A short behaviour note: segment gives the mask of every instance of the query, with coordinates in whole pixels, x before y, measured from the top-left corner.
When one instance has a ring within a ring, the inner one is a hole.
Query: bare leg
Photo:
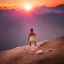
[[[31,40],[29,44],[30,44],[31,47]]]
[[[37,46],[36,43],[36,41],[34,41],[35,46]]]

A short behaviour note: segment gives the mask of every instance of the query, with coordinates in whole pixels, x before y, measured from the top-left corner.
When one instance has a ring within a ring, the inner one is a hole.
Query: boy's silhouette
[[[36,43],[35,39],[36,35],[33,31],[33,27],[32,29],[31,27],[30,32],[28,39],[30,45],[31,47],[31,42],[34,42],[36,47]]]

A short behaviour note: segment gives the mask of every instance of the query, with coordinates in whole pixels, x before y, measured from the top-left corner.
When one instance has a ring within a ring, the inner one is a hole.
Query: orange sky
[[[41,5],[50,6],[55,6],[60,4],[64,4],[64,0],[0,0],[0,6],[18,6],[22,7],[26,4],[28,3],[32,5],[33,6],[43,6]]]

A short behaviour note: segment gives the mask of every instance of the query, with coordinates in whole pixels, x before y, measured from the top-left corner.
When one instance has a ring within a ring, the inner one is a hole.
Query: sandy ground
[[[32,45],[31,48],[28,44],[28,46],[18,47],[11,50],[8,50],[0,52],[0,64],[64,64],[64,36],[62,37],[58,37],[60,38],[53,39],[49,41],[45,41],[37,43],[37,46]],[[44,51],[43,54],[38,55],[37,53],[36,55],[36,51],[38,50],[43,50]],[[53,51],[48,51],[51,49]]]

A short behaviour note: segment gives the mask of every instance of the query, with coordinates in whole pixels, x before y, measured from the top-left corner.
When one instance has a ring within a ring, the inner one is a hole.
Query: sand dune
[[[18,47],[11,50],[8,50],[0,52],[0,64],[64,64],[64,36],[61,36],[63,37],[59,37],[48,41],[45,41],[37,43],[37,46],[32,45],[31,48],[28,44],[28,46]],[[37,53],[35,52],[39,50],[43,50],[43,54],[37,55],[39,54],[35,54]]]

